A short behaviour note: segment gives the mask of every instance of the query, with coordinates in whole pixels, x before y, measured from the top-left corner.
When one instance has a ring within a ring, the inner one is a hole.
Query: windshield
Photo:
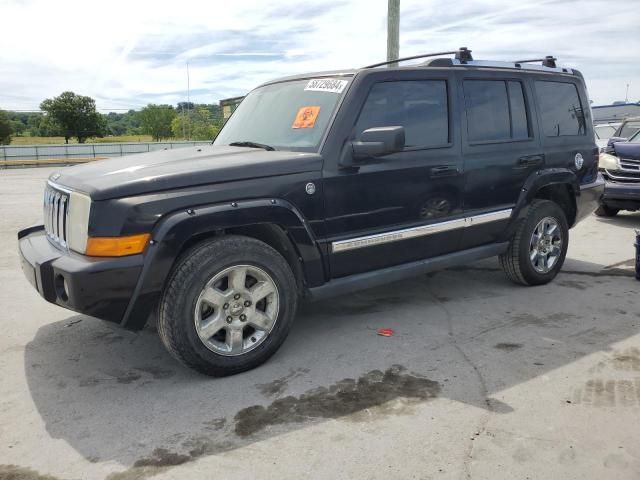
[[[635,134],[636,132],[640,131],[640,121],[629,121],[624,124],[620,132],[619,136],[623,138],[629,138]]]
[[[262,144],[280,150],[307,151],[317,151],[321,140],[336,106],[351,78],[335,78],[307,79],[278,83],[264,86],[250,92],[242,101],[215,140],[214,145],[225,145],[248,142]]]

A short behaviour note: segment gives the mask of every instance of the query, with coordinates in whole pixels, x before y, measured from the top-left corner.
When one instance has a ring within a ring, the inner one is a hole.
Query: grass
[[[153,138],[149,135],[124,135],[120,136],[114,136],[99,138],[91,138],[86,141],[87,144],[96,143],[124,143],[147,142],[151,142]],[[22,137],[13,137],[10,145],[30,145],[53,144],[64,144],[64,137],[37,137],[26,136]],[[69,143],[77,143],[77,139],[70,139]]]

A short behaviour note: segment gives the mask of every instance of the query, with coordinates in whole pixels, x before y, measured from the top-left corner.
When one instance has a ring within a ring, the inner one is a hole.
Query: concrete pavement
[[[221,380],[203,377],[179,365],[164,350],[152,326],[138,334],[45,303],[24,279],[18,261],[16,230],[40,222],[42,187],[52,168],[0,171],[0,329],[0,479],[95,479],[102,480],[227,478],[508,479],[636,479],[640,477],[640,332],[639,283],[633,277],[633,228],[640,228],[640,214],[624,214],[612,219],[590,218],[571,231],[571,244],[563,271],[551,285],[533,288],[512,285],[493,259],[302,307],[289,339],[268,363],[253,371]],[[394,328],[395,336],[387,338],[375,335],[379,327]]]

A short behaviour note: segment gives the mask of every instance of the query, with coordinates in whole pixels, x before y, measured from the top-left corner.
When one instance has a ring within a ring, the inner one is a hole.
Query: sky
[[[357,67],[385,60],[387,0],[278,1],[264,0],[209,0],[205,1],[123,0],[0,0],[0,110],[37,110],[41,101],[67,90],[93,97],[100,112],[139,109],[149,103],[176,103],[187,99],[187,62],[189,66],[190,98],[195,103],[214,103],[223,98],[242,95],[266,80],[297,73]],[[636,0],[456,0],[401,0],[400,56],[456,49],[462,45],[472,49],[475,59],[509,60],[554,55],[561,65],[576,68],[583,72],[594,106],[624,99],[629,83],[629,101],[640,101],[640,11]]]

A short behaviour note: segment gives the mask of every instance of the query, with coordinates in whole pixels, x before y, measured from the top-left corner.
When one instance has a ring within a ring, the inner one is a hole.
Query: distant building
[[[592,106],[593,118],[593,124],[621,122],[628,117],[635,117],[640,116],[640,103],[631,103],[617,102],[610,105]]]
[[[227,120],[235,110],[242,100],[243,100],[244,96],[236,97],[219,100],[221,101],[219,103],[222,110],[223,122]]]

